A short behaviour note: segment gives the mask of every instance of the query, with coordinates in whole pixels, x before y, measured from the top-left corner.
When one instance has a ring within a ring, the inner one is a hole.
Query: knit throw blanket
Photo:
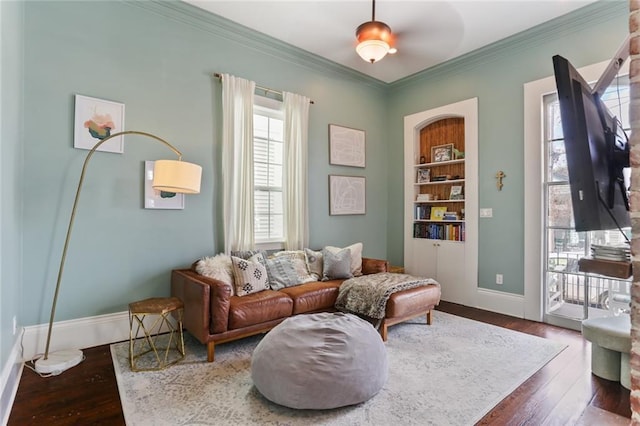
[[[425,278],[421,278],[410,275],[384,272],[385,273],[370,274],[352,278],[345,280],[340,287],[338,296],[335,304],[335,308],[340,311],[361,315],[376,319],[380,319],[384,318],[386,309],[386,304],[389,298],[393,293],[422,286],[433,285],[440,285],[436,280]]]

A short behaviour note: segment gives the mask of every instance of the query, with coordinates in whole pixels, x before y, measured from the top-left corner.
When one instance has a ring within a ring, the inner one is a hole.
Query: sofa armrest
[[[368,258],[362,257],[362,274],[373,274],[383,272],[389,272],[389,262],[385,260],[379,259]]]
[[[184,326],[203,343],[208,342],[208,335],[227,331],[231,290],[229,286],[221,281],[203,276],[190,269],[172,270],[171,288],[173,296],[179,297],[184,302]]]

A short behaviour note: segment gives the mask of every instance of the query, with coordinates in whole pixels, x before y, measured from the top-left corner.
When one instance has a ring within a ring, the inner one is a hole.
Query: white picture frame
[[[144,209],[184,209],[185,205],[185,194],[181,193],[166,193],[156,190],[152,187],[153,181],[154,165],[155,161],[145,161],[144,180]],[[166,196],[166,194],[175,194],[172,196]]]
[[[329,210],[330,215],[362,215],[366,214],[366,178],[362,176],[353,176],[329,175]]]
[[[74,148],[90,150],[105,137],[124,130],[125,110],[125,104],[81,95],[75,94],[75,101],[74,132]],[[124,153],[124,136],[119,136],[109,140],[100,146],[97,150],[103,152]]]
[[[366,136],[365,131],[341,126],[333,124],[329,124],[329,162],[333,165],[338,165],[365,168],[366,164]]]

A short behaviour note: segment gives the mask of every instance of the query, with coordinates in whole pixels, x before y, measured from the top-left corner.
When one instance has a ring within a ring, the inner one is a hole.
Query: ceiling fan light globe
[[[388,53],[390,46],[385,42],[381,40],[366,40],[361,42],[357,45],[356,50],[358,54],[361,58],[367,62],[374,63],[382,59]]]

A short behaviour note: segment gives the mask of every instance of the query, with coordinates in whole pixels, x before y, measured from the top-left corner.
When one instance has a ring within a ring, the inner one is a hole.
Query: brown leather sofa
[[[333,311],[339,288],[344,280],[333,280],[321,282],[312,282],[275,291],[267,290],[243,296],[231,296],[231,288],[221,281],[204,276],[196,272],[194,264],[190,269],[172,270],[171,293],[182,300],[184,304],[183,326],[203,344],[207,344],[207,358],[210,363],[214,360],[215,343],[222,343],[269,331],[285,319],[293,315],[327,311]],[[392,295],[387,304],[386,317],[382,322],[380,331],[385,341],[388,326],[426,313],[428,324],[431,324],[431,311],[440,300],[440,288],[436,286],[429,286],[396,293]],[[385,260],[362,258],[362,274],[370,274],[389,271],[389,263]]]

